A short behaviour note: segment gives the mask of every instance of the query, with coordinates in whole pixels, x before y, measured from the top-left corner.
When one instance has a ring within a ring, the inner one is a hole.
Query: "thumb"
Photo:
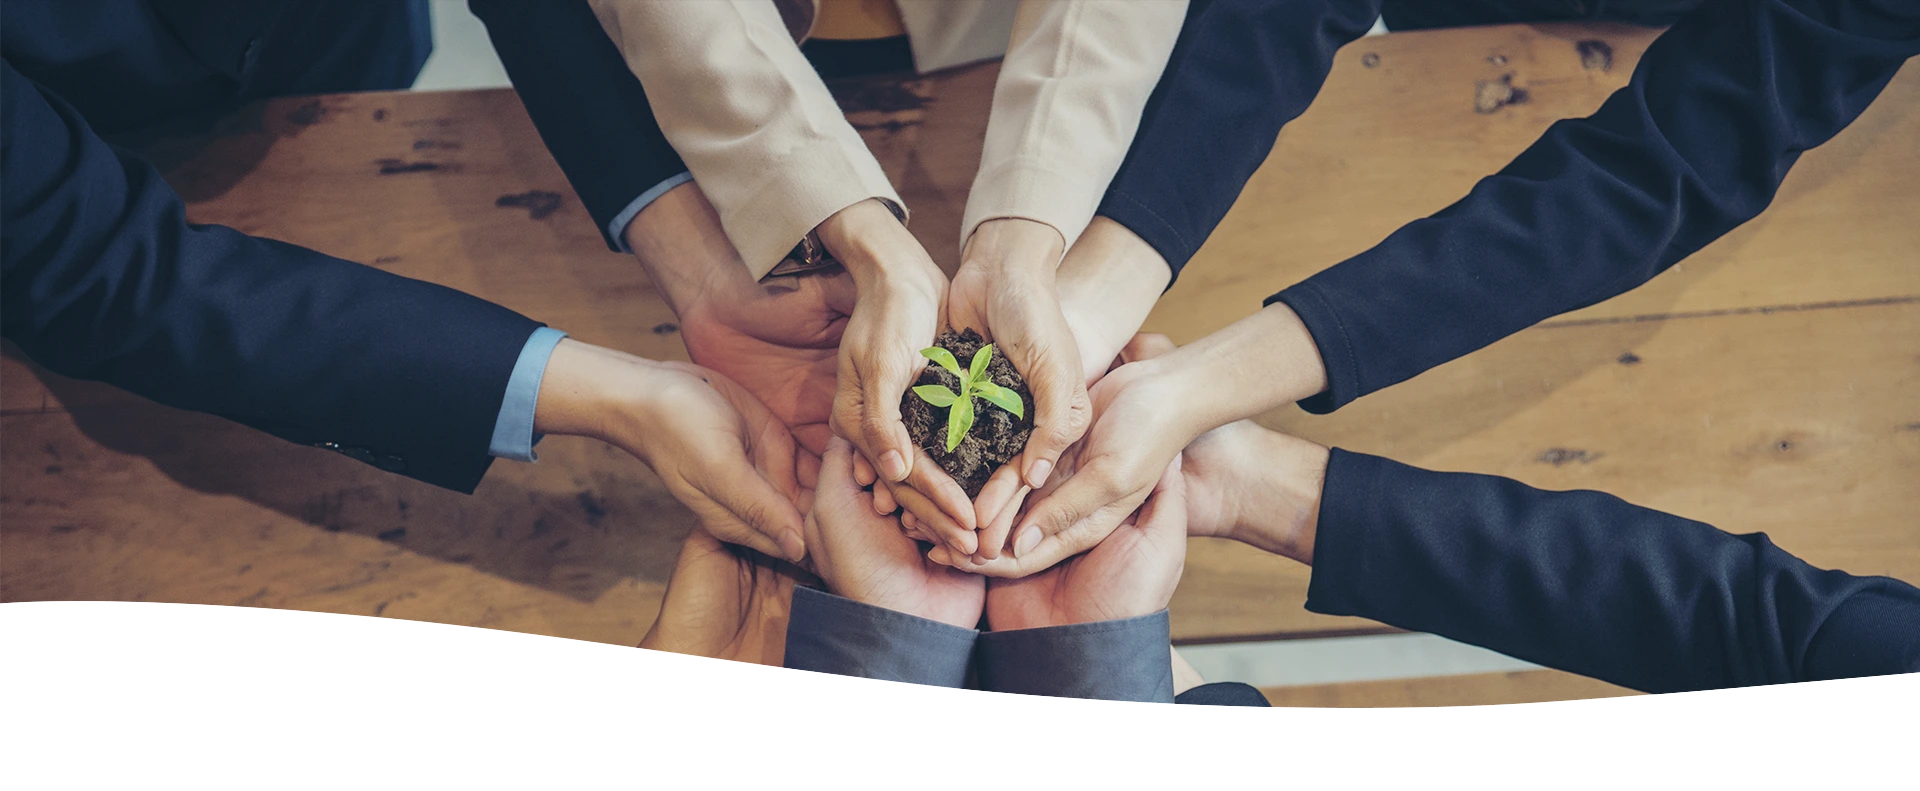
[[[1048,538],[1073,539],[1053,548],[1053,553],[1062,557],[1076,553],[1097,543],[1111,533],[1145,496],[1144,490],[1135,498],[1113,483],[1110,476],[1096,464],[1082,469],[1052,492],[1034,503],[1022,525],[1014,531],[1013,556],[1022,559]]]
[[[697,486],[716,506],[700,517],[714,535],[730,542],[743,544],[769,555],[799,563],[805,556],[805,544],[802,535],[802,516],[792,501],[781,493],[742,459],[721,465],[714,473],[719,485]]]
[[[1034,427],[1021,456],[1021,472],[1028,486],[1038,489],[1042,487],[1056,467],[1061,453],[1085,435],[1092,422],[1092,410],[1084,380],[1077,369],[1065,361],[1051,360],[1043,355],[1027,368],[1031,373],[1028,380],[1034,403]]]

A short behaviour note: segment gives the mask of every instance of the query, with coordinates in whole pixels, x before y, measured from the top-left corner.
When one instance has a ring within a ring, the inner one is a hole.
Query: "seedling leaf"
[[[956,358],[946,349],[939,347],[929,347],[920,351],[922,355],[935,362],[955,375],[965,379],[966,375],[960,367]]]
[[[972,382],[978,383],[984,380],[987,367],[992,355],[993,344],[984,344],[976,353],[971,361],[968,378]]]
[[[930,405],[943,408],[951,406],[958,398],[951,390],[939,385],[921,385],[913,388],[913,392]]]
[[[950,453],[957,447],[970,429],[974,421],[974,411],[971,398],[963,398],[956,401],[949,413],[948,432],[946,451]]]
[[[1013,414],[1018,418],[1024,418],[1024,406],[1022,398],[1015,392],[991,382],[977,382],[973,387],[975,394],[993,404]]]

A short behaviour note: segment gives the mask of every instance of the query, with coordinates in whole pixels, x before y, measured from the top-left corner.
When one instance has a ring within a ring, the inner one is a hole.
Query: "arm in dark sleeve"
[[[633,216],[629,209],[638,197],[683,176],[688,170],[659,128],[644,90],[617,47],[600,24],[586,0],[548,0],[532,4],[522,0],[469,0],[470,10],[486,24],[490,38],[541,137],[612,249],[624,251],[624,243],[616,235]]]
[[[808,587],[795,586],[783,664],[786,668],[955,688],[963,685],[979,632],[862,603]]]
[[[1597,491],[1546,492],[1495,476],[1424,471],[1379,458],[1332,450],[1319,515],[1307,608],[1319,613],[1360,616],[1481,646],[1533,662],[1645,691],[1665,692],[1920,671],[1920,589],[1889,577],[1859,577],[1813,567],[1773,545],[1764,534],[1732,535],[1701,523],[1638,507]]]
[[[1245,184],[1268,156],[1283,125],[1302,114],[1322,87],[1337,49],[1364,34],[1379,16],[1380,0],[1194,0],[1167,66],[1146,105],[1136,136],[1097,212],[1125,226],[1151,245],[1169,264],[1175,278],[1236,201]]]
[[[1091,699],[1174,703],[1170,646],[1170,622],[1167,610],[1122,620],[986,633],[979,636],[978,679],[982,689],[1000,692]]]
[[[1330,390],[1300,403],[1311,412],[1325,412],[1487,345],[1547,317],[1600,302],[1637,286],[1764,210],[1799,154],[1830,139],[1865,110],[1907,59],[1920,52],[1920,5],[1906,0],[1710,0],[1653,42],[1629,82],[1589,118],[1559,121],[1501,172],[1482,180],[1459,203],[1401,228],[1377,246],[1277,294],[1307,325],[1325,362]]]
[[[487,451],[510,372],[537,323],[503,308],[448,288],[397,276],[281,242],[247,236],[227,227],[187,223],[182,202],[150,164],[99,139],[71,108],[8,66],[0,77],[5,133],[1,140],[0,331],[40,364],[63,375],[103,381],[171,406],[218,414],[300,443],[327,446],[386,469],[450,488],[471,491],[492,461]]]

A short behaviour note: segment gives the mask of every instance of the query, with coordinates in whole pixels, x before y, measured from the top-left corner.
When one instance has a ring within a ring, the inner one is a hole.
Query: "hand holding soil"
[[[973,376],[973,362],[982,348],[990,346],[976,331],[968,329],[959,332],[945,331],[936,340],[936,348],[950,353],[952,360],[929,361],[910,390],[902,397],[901,410],[906,427],[915,444],[957,482],[970,498],[977,496],[995,469],[1020,455],[1033,428],[1034,402],[1025,381],[1010,361],[997,349],[991,350],[977,380]],[[952,411],[971,410],[973,420],[963,433],[951,437]],[[1017,413],[1006,408],[1017,403],[1021,407]],[[968,379],[985,383],[987,387],[974,386]],[[958,372],[943,365],[949,361]],[[965,400],[956,397],[965,391]]]

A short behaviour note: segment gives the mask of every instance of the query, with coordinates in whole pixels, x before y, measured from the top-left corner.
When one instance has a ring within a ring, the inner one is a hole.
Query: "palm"
[[[1043,626],[1116,620],[1156,611],[1164,605],[1163,589],[1168,596],[1177,582],[1184,553],[1184,536],[1153,533],[1130,521],[1092,549],[1040,573],[1017,579],[991,579],[984,613],[994,629],[1031,628]]]
[[[800,444],[816,456],[823,452],[829,433],[827,425],[834,396],[838,346],[851,309],[851,283],[847,275],[841,274],[781,278],[769,285],[755,285],[747,298],[690,305],[682,319],[682,334],[692,360],[732,378],[761,402],[790,429]]]

